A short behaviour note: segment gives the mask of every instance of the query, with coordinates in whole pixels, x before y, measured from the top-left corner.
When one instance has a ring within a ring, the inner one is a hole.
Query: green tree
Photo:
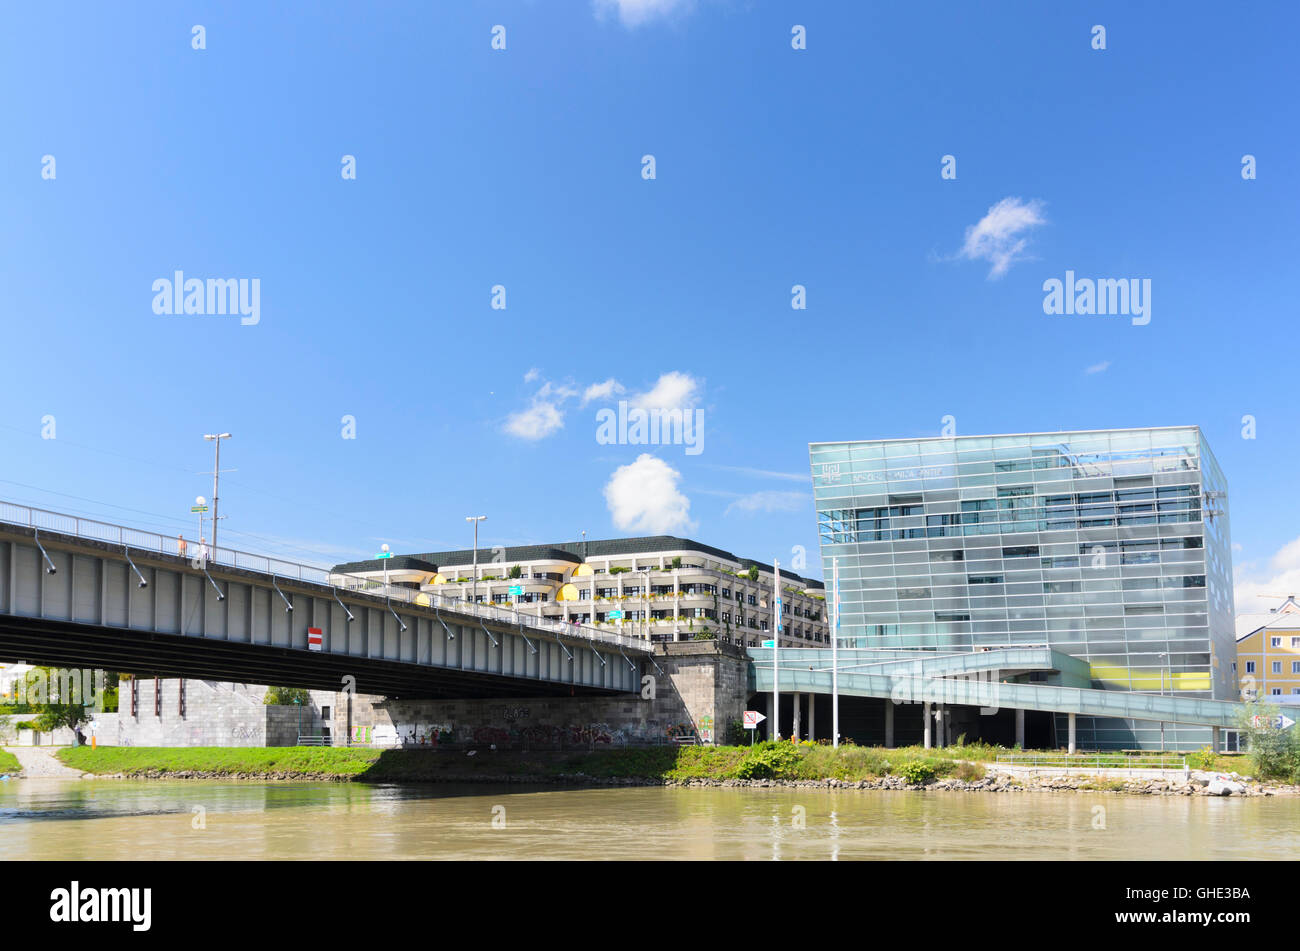
[[[1295,732],[1295,728],[1280,729],[1273,725],[1279,714],[1278,706],[1260,702],[1245,704],[1246,709],[1238,721],[1239,736],[1245,741],[1255,777],[1261,779],[1276,779],[1300,781],[1300,741]]]
[[[521,576],[521,569],[519,565],[514,565],[509,568],[508,577],[510,579],[519,579]]]
[[[81,696],[81,685],[73,685],[72,678],[80,676],[81,672],[45,667],[35,667],[28,675],[29,684],[42,683],[43,687],[33,690],[29,686],[28,701],[28,710],[37,715],[30,721],[39,732],[51,732],[63,726],[73,730],[80,724],[87,721],[88,697]]]
[[[271,686],[264,697],[264,705],[291,705],[298,703],[306,706],[310,701],[309,693],[306,689]]]
[[[757,581],[759,577],[759,568],[755,565],[751,565],[746,575],[750,581]]]

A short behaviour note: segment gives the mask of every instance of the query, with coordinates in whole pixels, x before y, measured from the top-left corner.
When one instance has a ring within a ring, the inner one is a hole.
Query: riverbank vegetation
[[[0,750],[0,774],[15,774],[21,771],[21,765],[14,755],[5,750]]]

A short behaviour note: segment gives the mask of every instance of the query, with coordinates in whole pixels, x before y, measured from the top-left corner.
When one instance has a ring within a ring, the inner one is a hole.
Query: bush
[[[986,770],[977,764],[966,761],[962,761],[957,764],[952,775],[958,779],[967,782],[977,782],[985,778]]]
[[[766,741],[748,751],[736,767],[736,778],[745,779],[781,778],[794,775],[801,760],[801,756],[798,747],[790,743]]]
[[[896,767],[895,774],[911,785],[924,785],[934,780],[937,774],[937,764],[931,760],[912,760],[903,763]]]
[[[1206,770],[1211,770],[1215,768],[1217,761],[1217,756],[1208,745],[1195,752],[1188,754],[1187,759],[1189,766],[1195,769]]]

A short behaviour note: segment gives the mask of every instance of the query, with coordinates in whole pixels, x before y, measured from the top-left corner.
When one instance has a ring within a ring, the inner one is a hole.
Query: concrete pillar
[[[1076,714],[1072,712],[1068,714],[1068,753],[1073,754],[1077,751],[1076,732]]]
[[[1221,751],[1221,728],[1215,725],[1212,729],[1212,738],[1211,747],[1213,752],[1217,753]]]
[[[1015,743],[1019,748],[1024,749],[1025,741],[1025,710],[1020,708],[1015,710]]]
[[[766,722],[768,723],[767,734],[769,739],[775,739],[773,732],[773,727],[775,723],[775,716],[773,700],[773,696],[770,692],[766,694],[767,710],[767,718]]]
[[[923,746],[928,749],[932,746],[931,738],[932,734],[931,705],[927,701],[923,708],[924,735]]]
[[[801,705],[802,693],[795,692],[792,696],[793,704],[792,703],[793,711],[792,738],[797,741],[801,738]]]
[[[808,729],[808,739],[812,741],[816,741],[815,730],[815,702],[816,694],[810,693],[808,703],[809,706],[808,713],[809,724]]]
[[[892,748],[894,745],[894,704],[892,700],[886,700],[885,713],[885,740],[884,744],[886,748]]]
[[[941,703],[937,705],[936,744],[937,748],[945,748],[947,744],[946,715],[946,705]]]

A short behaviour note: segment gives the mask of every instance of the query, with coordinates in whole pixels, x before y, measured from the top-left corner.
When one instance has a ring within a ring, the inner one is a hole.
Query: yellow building
[[[1242,698],[1277,703],[1300,703],[1300,603],[1290,596],[1282,606],[1265,614],[1238,615],[1236,657],[1233,669]]]

